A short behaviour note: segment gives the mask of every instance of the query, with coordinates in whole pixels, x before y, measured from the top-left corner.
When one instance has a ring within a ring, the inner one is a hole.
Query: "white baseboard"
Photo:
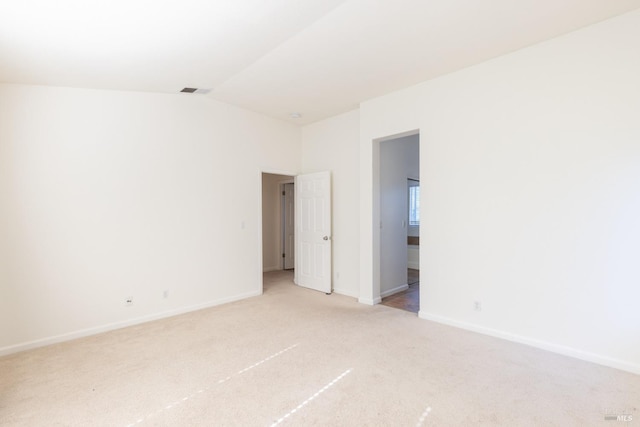
[[[499,338],[567,356],[586,361],[610,367],[640,375],[640,365],[623,361],[576,349],[531,338],[473,324],[459,321],[449,318],[429,313],[423,311],[419,311],[418,316],[422,319],[428,320],[447,325]]]
[[[262,295],[262,288],[261,290],[249,292],[204,303],[140,317],[123,321],[80,330],[72,332],[0,348],[0,356],[16,353],[27,350],[76,339],[127,327],[178,315],[244,299],[251,297]]]
[[[267,267],[263,268],[263,273],[269,272],[283,270],[279,267],[277,266],[273,267]]]
[[[364,304],[373,306],[374,305],[381,303],[381,297],[373,298],[374,299],[359,297],[358,300],[358,302]]]
[[[387,297],[394,294],[407,290],[409,288],[408,284],[405,284],[383,292],[382,291],[380,297],[383,298]]]
[[[412,261],[408,261],[408,268],[411,269],[419,270],[420,268],[419,261],[413,262]]]

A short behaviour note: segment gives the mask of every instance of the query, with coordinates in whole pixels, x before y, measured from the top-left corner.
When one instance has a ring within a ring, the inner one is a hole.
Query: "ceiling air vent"
[[[185,93],[189,93],[206,94],[210,92],[211,90],[212,89],[207,89],[193,88],[185,87],[179,92]]]

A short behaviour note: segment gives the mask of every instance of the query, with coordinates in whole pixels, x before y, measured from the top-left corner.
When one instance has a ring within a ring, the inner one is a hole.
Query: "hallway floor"
[[[420,305],[419,302],[419,270],[412,269],[408,269],[408,280],[409,288],[406,290],[383,298],[381,304],[387,306],[400,309],[414,313],[418,313]]]

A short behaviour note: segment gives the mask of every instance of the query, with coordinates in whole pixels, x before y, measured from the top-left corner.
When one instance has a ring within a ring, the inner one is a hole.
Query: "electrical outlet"
[[[475,301],[474,304],[474,310],[477,311],[481,311],[482,309],[481,303],[479,301]]]
[[[163,298],[166,298],[164,299],[168,298],[169,294],[169,291],[168,290],[164,290],[163,294]]]
[[[127,297],[125,301],[125,305],[128,306],[132,306],[133,304],[133,297]]]

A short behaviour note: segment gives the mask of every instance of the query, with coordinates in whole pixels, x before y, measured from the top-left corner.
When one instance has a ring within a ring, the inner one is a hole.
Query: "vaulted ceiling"
[[[0,0],[0,82],[103,89],[177,93],[185,86],[212,90],[206,95],[175,95],[180,96],[205,96],[300,124],[308,123],[353,109],[361,102],[489,59],[557,36],[640,7],[639,0],[180,0]],[[298,119],[289,118],[295,112],[303,116]]]

